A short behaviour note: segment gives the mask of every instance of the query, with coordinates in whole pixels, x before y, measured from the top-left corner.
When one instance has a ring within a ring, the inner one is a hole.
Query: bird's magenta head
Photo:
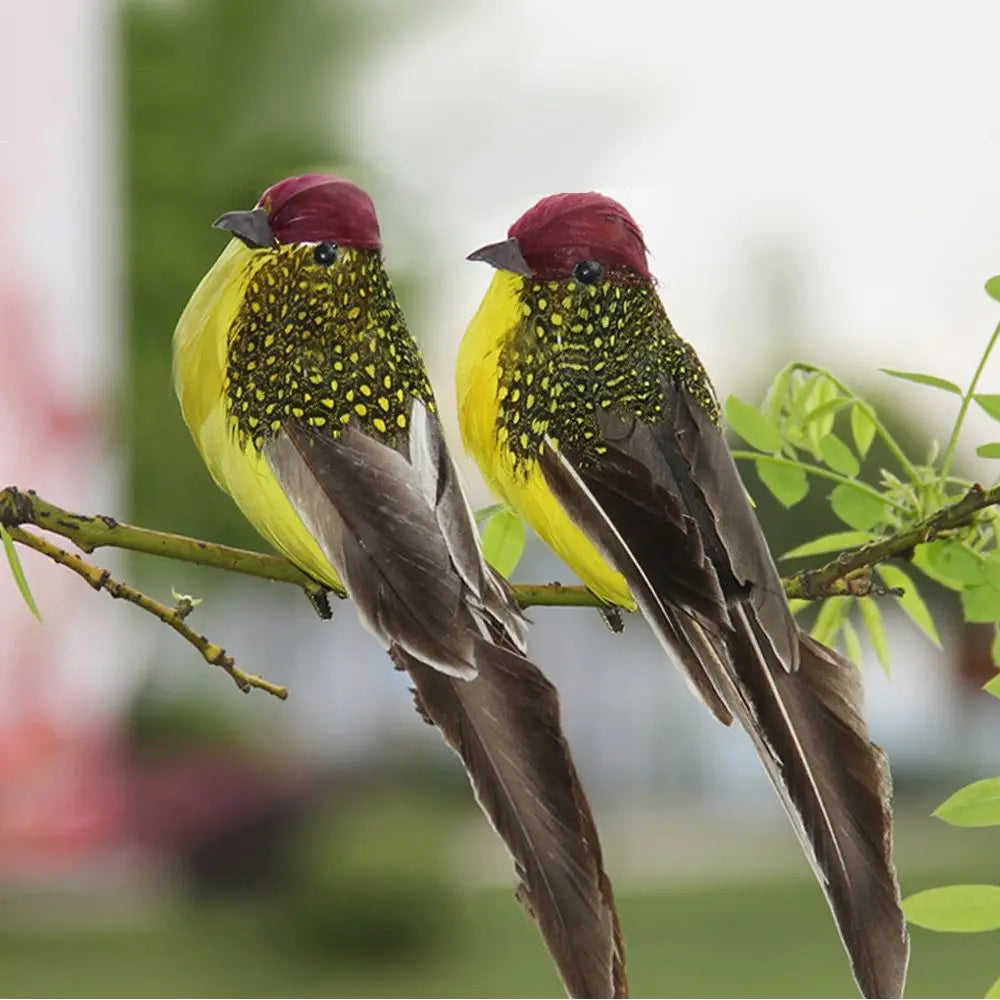
[[[287,178],[267,188],[253,210],[226,213],[213,224],[217,227],[229,230],[249,246],[258,247],[305,242],[331,242],[343,247],[362,249],[381,249],[380,233],[373,203],[368,194],[355,184],[334,175],[314,173]]]
[[[646,248],[640,228],[627,210],[615,200],[595,192],[554,194],[543,198],[521,216],[508,230],[508,240],[482,248],[469,255],[469,260],[484,260],[496,267],[547,280],[557,280],[573,277],[577,270],[596,263],[610,280],[632,277],[650,278]]]

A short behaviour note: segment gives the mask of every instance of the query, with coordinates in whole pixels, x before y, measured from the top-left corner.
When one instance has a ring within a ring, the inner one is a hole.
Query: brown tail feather
[[[413,679],[418,710],[437,727],[463,762],[478,801],[512,855],[522,884],[518,896],[536,920],[570,997],[627,997],[623,941],[610,882],[605,872],[596,827],[561,729],[557,692],[536,667],[522,656],[483,640],[477,659],[480,675],[470,682],[447,676],[397,648],[389,650],[394,659]]]
[[[768,661],[750,623],[737,617],[736,630],[727,642],[731,666],[718,642],[695,625],[678,624],[703,662],[716,665],[708,671],[726,703],[748,733],[824,890],[863,997],[901,998],[908,964],[909,944],[892,857],[891,781],[884,753],[870,741],[861,712],[862,696],[859,671],[853,663],[799,631],[799,669],[791,673]]]

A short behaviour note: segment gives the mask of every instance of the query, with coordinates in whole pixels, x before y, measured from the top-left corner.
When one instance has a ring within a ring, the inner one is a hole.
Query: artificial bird
[[[826,895],[861,993],[870,997],[901,997],[908,959],[908,941],[893,862],[890,777],[884,753],[870,742],[863,716],[859,671],[848,660],[804,634],[791,615],[778,573],[724,438],[719,407],[712,384],[693,349],[676,334],[657,292],[641,230],[624,206],[594,192],[557,194],[542,199],[510,226],[507,238],[468,255],[497,269],[459,348],[456,382],[462,440],[493,490],[536,531],[606,606],[641,611],[665,650],[677,661],[692,690],[724,725],[737,719],[749,735]]]
[[[557,693],[525,654],[525,620],[504,580],[483,560],[473,518],[446,445],[425,369],[383,266],[380,234],[372,200],[357,185],[331,175],[311,174],[286,179],[268,188],[252,210],[225,213],[213,224],[233,236],[186,306],[174,334],[174,384],[185,420],[212,476],[265,539],[325,587],[352,598],[362,622],[412,680],[418,709],[460,756],[479,803],[516,861],[521,897],[533,914],[570,996],[593,997],[625,996],[624,952],[611,887],[603,867],[597,831],[561,728]]]

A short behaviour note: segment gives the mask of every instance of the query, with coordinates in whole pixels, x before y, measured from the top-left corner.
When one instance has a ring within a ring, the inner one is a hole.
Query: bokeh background
[[[463,255],[496,238],[535,199],[554,190],[599,189],[624,201],[642,223],[675,325],[696,344],[720,391],[758,400],[774,370],[793,357],[828,365],[879,403],[912,442],[947,435],[950,400],[877,374],[879,366],[926,369],[964,384],[997,318],[980,285],[1000,268],[996,54],[1000,17],[996,2],[739,3],[332,0],[41,0],[1,6],[6,43],[0,77],[0,477],[72,509],[112,513],[151,526],[254,547],[258,542],[201,468],[170,391],[170,334],[187,297],[224,243],[208,224],[225,210],[246,207],[277,177],[323,167],[367,186],[378,204],[389,264],[454,433],[451,358],[489,275]],[[100,552],[101,562],[166,601],[172,589],[204,598],[194,622],[249,670],[290,686],[289,702],[242,696],[171,633],[33,557],[23,560],[46,620],[39,627],[0,570],[0,991],[25,995],[558,995],[558,984],[533,929],[512,899],[511,867],[474,807],[458,765],[414,714],[405,683],[343,605],[323,624],[296,592],[214,573]],[[852,995],[853,987],[827,909],[745,739],[718,726],[692,699],[639,620],[615,638],[589,610],[536,610],[532,651],[562,691],[566,727],[597,813],[625,924],[635,996]],[[962,627],[941,603],[944,650],[935,649],[904,620],[890,617],[893,678],[865,663],[872,730],[891,755],[897,788],[897,859],[905,892],[949,881],[997,881],[996,837],[943,827],[928,812],[957,785],[998,771],[1000,712],[978,689],[990,670],[983,634]],[[995,939],[915,933],[910,996],[980,995],[996,975]],[[820,489],[791,513],[776,510],[749,477],[776,552],[825,529],[829,515]],[[568,573],[532,542],[517,578],[567,581]],[[970,475],[995,475],[966,449],[961,458]],[[476,472],[464,466],[476,503],[489,502]],[[968,441],[986,439],[986,419],[973,414]]]

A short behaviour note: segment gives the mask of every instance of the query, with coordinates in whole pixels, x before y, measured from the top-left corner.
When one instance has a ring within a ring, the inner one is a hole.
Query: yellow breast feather
[[[464,448],[476,460],[488,485],[562,558],[592,592],[604,601],[634,610],[636,604],[621,574],[613,569],[568,515],[549,489],[536,462],[516,461],[512,452],[503,445],[503,428],[498,429],[499,355],[520,320],[519,291],[524,278],[498,270],[460,345],[456,374],[460,425]]]
[[[262,257],[253,253],[238,240],[233,239],[197,288],[179,320],[174,336],[174,385],[186,423],[215,482],[230,495],[255,529],[282,553],[311,576],[335,590],[344,590],[337,574],[279,486],[262,454],[248,441],[242,446],[233,430],[224,397],[227,338],[247,284]]]

